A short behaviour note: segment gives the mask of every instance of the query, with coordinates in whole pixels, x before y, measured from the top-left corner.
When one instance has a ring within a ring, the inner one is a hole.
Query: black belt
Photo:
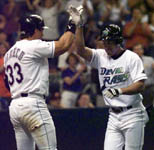
[[[36,95],[34,94],[22,93],[19,95],[22,97],[28,97],[30,95]],[[45,95],[41,95],[35,94],[37,95],[44,98],[45,100],[46,96]]]
[[[115,113],[121,113],[122,112],[130,109],[134,107],[133,106],[129,106],[127,107],[110,107],[111,110]]]

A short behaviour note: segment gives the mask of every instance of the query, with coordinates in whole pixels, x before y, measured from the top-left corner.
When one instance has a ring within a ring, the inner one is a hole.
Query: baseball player
[[[35,150],[35,142],[39,150],[57,150],[55,127],[51,116],[48,110],[45,102],[45,98],[48,94],[48,87],[49,83],[48,78],[49,75],[48,70],[48,58],[53,58],[54,56],[58,56],[66,51],[71,45],[74,39],[75,28],[75,24],[69,23],[65,32],[58,41],[45,42],[41,40],[43,33],[43,29],[45,28],[43,19],[39,15],[32,14],[20,20],[21,40],[17,41],[11,49],[5,54],[4,61],[5,72],[6,76],[5,81],[9,86],[12,98],[12,101],[9,107],[10,118],[14,128],[17,145],[17,150]]]
[[[123,39],[120,27],[114,24],[111,24],[102,29],[101,36],[102,44],[104,44],[105,49],[93,49],[85,47],[83,36],[83,25],[81,21],[76,30],[76,43],[78,47],[78,54],[84,58],[85,60],[89,61],[92,66],[98,69],[98,73],[100,85],[105,102],[106,105],[109,106],[109,117],[105,137],[104,150],[122,150],[125,145],[125,150],[141,150],[143,145],[144,137],[144,129],[145,125],[149,118],[145,109],[142,103],[142,96],[140,92],[144,87],[144,82],[147,78],[143,66],[141,59],[133,52],[122,47],[122,43]],[[82,18],[82,13],[72,6],[71,13],[72,18]]]

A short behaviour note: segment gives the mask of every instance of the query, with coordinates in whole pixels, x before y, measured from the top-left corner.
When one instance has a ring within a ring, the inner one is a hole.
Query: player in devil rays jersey
[[[143,145],[144,139],[144,129],[145,125],[149,118],[145,109],[142,103],[142,96],[140,92],[144,87],[144,82],[147,78],[143,66],[141,59],[133,52],[122,47],[122,43],[123,39],[122,34],[120,27],[114,24],[111,24],[102,29],[100,39],[104,45],[104,49],[93,49],[85,47],[83,35],[83,25],[78,26],[76,30],[76,42],[78,49],[78,54],[90,63],[90,65],[98,69],[98,75],[103,97],[104,97],[105,103],[109,108],[109,116],[106,133],[105,137],[104,150],[122,150],[125,145],[125,150],[141,150]],[[82,13],[74,7],[71,14],[72,18],[82,18]]]
[[[48,58],[53,58],[54,56],[58,56],[68,50],[74,40],[75,26],[70,20],[65,33],[58,39],[60,40],[47,42],[41,40],[43,33],[44,28],[45,28],[43,19],[37,15],[30,15],[20,19],[20,24],[21,40],[17,41],[10,49],[5,55],[4,60],[4,64],[6,76],[6,84],[9,86],[12,98],[11,104],[9,108],[10,118],[14,128],[18,150],[35,150],[35,143],[39,150],[57,150],[57,146],[55,128],[52,118],[45,102],[45,97],[48,96],[48,89],[49,83],[48,78],[49,74],[48,69]]]

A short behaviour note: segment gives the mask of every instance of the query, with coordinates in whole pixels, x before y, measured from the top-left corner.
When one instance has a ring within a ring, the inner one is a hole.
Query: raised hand
[[[71,5],[68,10],[68,11],[70,15],[70,19],[74,22],[76,26],[80,26],[83,25],[82,15],[83,11],[83,6],[78,6],[80,7],[76,8],[75,7]]]

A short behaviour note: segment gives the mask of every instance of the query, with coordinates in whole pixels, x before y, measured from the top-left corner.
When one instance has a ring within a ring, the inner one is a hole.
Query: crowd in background
[[[49,27],[49,29],[44,30],[43,40],[49,41],[58,39],[64,32],[69,18],[67,11],[68,6],[71,4],[77,7],[82,4],[85,9],[84,19],[86,20],[84,28],[85,43],[88,47],[95,48],[103,48],[99,40],[100,29],[105,26],[112,23],[119,25],[122,30],[124,39],[123,46],[127,49],[134,51],[141,57],[148,77],[146,84],[146,89],[144,93],[143,92],[145,105],[150,105],[154,99],[154,27],[154,0],[80,0],[0,0],[0,110],[7,109],[8,106],[11,99],[9,91],[7,91],[3,82],[4,72],[3,61],[3,57],[6,51],[18,40],[20,35],[19,30],[19,24],[18,22],[20,18],[32,13],[39,14],[44,19],[45,25]],[[49,70],[50,74],[49,78],[50,84],[49,90],[50,95],[46,98],[48,106],[53,109],[72,108],[88,108],[103,107],[104,105],[98,81],[97,70],[88,66],[76,53],[76,47],[74,42],[70,49],[62,55],[53,59],[49,59]],[[150,94],[150,98],[146,98],[149,96]]]

